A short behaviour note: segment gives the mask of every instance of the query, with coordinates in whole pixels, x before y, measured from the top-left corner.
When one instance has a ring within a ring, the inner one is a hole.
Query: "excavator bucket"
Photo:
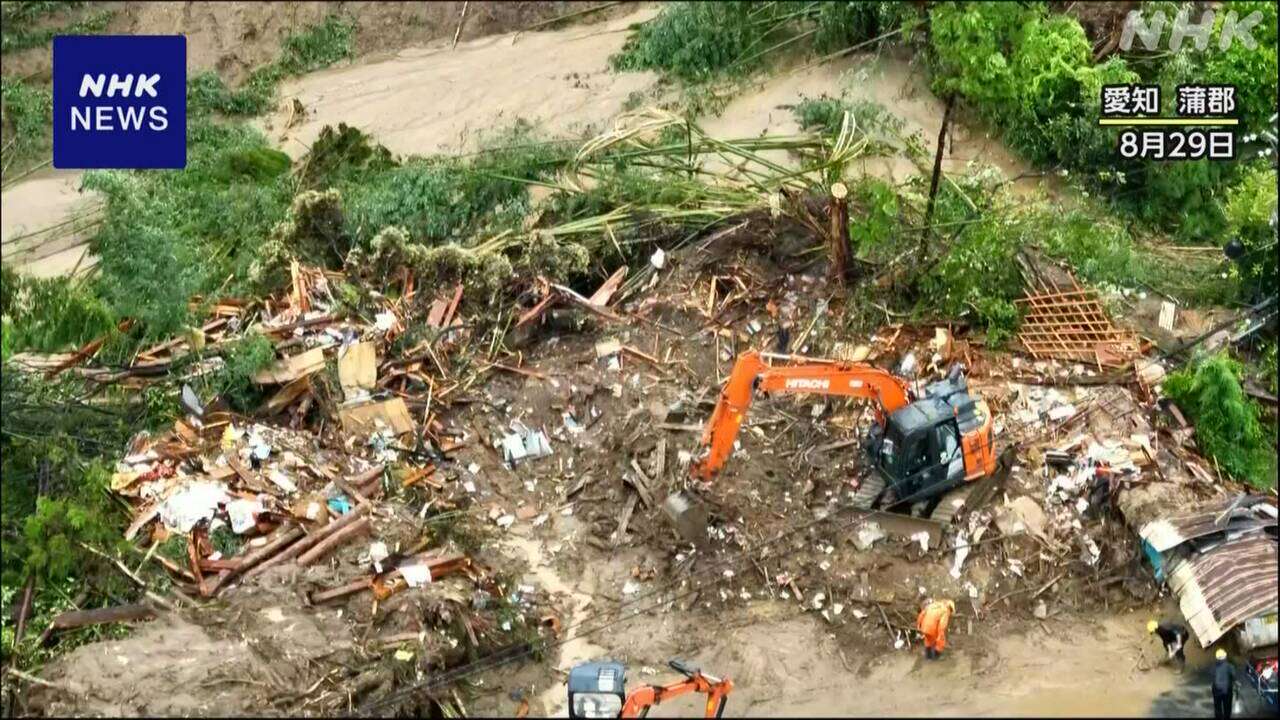
[[[687,541],[700,547],[704,544],[707,538],[707,513],[699,502],[683,491],[677,491],[668,495],[663,504],[663,509],[677,531]]]

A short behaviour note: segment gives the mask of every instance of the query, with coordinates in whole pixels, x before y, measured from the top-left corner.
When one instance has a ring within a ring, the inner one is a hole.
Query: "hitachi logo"
[[[796,389],[825,390],[829,388],[830,383],[829,379],[792,378],[787,380],[785,384],[786,389]]]
[[[155,87],[160,79],[160,74],[138,75],[136,85],[134,81],[135,77],[133,73],[127,73],[122,77],[115,73],[111,74],[109,83],[105,74],[99,73],[95,75],[87,73],[83,75],[79,91],[79,97],[87,97],[90,93],[94,97],[103,97],[104,85],[107,97],[128,97],[132,88],[134,97],[141,97],[145,94],[153,98],[158,97]]]

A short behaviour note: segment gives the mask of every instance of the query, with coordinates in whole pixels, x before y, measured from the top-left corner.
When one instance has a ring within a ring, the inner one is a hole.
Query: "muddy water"
[[[40,277],[45,277],[67,273],[79,263],[82,268],[93,264],[92,256],[85,258],[87,237],[81,234],[54,232],[35,238],[25,238],[21,236],[50,227],[90,208],[96,204],[96,193],[84,194],[79,192],[82,171],[46,169],[38,172],[0,193],[0,234],[3,260],[23,272]]]
[[[389,59],[322,71],[287,83],[282,89],[282,111],[266,121],[269,136],[294,158],[304,153],[324,126],[344,122],[372,134],[395,153],[420,155],[474,149],[479,131],[511,126],[517,119],[528,120],[552,136],[598,126],[621,112],[630,94],[650,89],[657,80],[653,73],[610,73],[607,58],[623,46],[629,25],[654,16],[657,7],[644,7],[606,23],[557,31],[497,35],[458,44],[453,50],[447,42],[399,52]],[[299,100],[306,112],[289,127],[291,99]]]
[[[669,656],[691,659],[710,673],[730,676],[736,685],[725,713],[735,716],[903,716],[1136,717],[1204,714],[1200,695],[1206,695],[1205,684],[1162,665],[1143,671],[1161,648],[1144,632],[1145,613],[1115,614],[1096,621],[1083,618],[1049,620],[1028,632],[991,639],[966,634],[964,622],[957,623],[950,648],[941,661],[925,661],[918,648],[895,650],[888,640],[869,657],[841,644],[813,614],[799,614],[795,607],[763,602],[712,621],[739,628],[712,634],[689,632],[653,633],[635,629],[626,645],[633,665],[644,663],[661,669]],[[701,704],[691,696],[654,709],[653,717],[674,717],[700,713]],[[654,678],[632,678],[631,683],[668,681],[669,670]]]
[[[929,91],[923,69],[912,63],[910,57],[899,52],[859,54],[814,67],[790,69],[760,81],[735,97],[718,116],[700,121],[707,133],[719,138],[739,138],[788,135],[801,132],[790,107],[806,98],[835,97],[876,102],[903,121],[902,135],[918,134],[931,164],[945,105]],[[988,129],[957,121],[943,159],[943,172],[963,173],[971,162],[995,165],[1006,177],[1013,178],[1029,171],[1029,165],[1009,152]],[[910,159],[901,155],[860,159],[852,171],[898,183],[921,171]],[[1013,184],[1015,192],[1028,192],[1041,186],[1040,179],[1024,178]],[[775,162],[788,163],[784,151],[769,151],[761,154]]]
[[[563,628],[575,628],[589,613],[587,609],[592,601],[591,593],[596,590],[596,575],[587,575],[578,587],[564,581],[550,564],[544,544],[536,539],[513,533],[509,540],[508,546],[515,556],[525,559],[530,567],[525,582],[532,580],[536,587],[561,600],[568,613],[561,620]],[[565,675],[575,664],[604,657],[606,649],[594,644],[588,637],[571,639],[559,646],[554,667]],[[567,696],[562,683],[551,683],[535,698],[546,716],[567,717]]]

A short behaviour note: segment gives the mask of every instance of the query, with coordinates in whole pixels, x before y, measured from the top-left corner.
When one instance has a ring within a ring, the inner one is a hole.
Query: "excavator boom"
[[[767,355],[754,351],[748,351],[739,356],[702,436],[702,446],[707,449],[707,454],[692,465],[692,474],[699,479],[709,480],[721,469],[731,454],[737,436],[756,389],[772,393],[801,393],[864,398],[875,402],[877,420],[883,425],[886,416],[910,402],[909,387],[905,381],[889,372],[869,365],[789,356]],[[774,367],[766,362],[766,358],[780,358],[798,363]]]

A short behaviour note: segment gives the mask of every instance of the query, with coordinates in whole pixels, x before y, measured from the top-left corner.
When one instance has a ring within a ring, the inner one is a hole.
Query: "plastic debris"
[[[226,503],[226,508],[232,531],[238,534],[242,534],[255,526],[257,516],[265,510],[259,497],[252,500],[242,499],[236,499]]]
[[[160,518],[170,530],[188,534],[199,521],[213,518],[218,506],[231,500],[223,484],[204,481],[197,481],[184,486],[166,498],[160,509]]]

